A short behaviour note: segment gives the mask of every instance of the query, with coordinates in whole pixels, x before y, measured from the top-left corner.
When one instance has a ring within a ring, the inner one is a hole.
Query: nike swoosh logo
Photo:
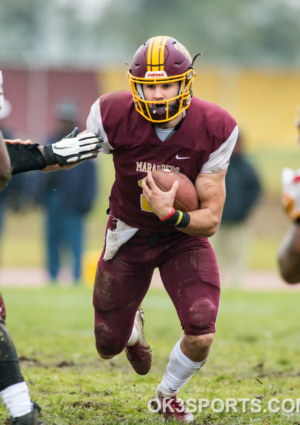
[[[178,155],[176,155],[176,159],[180,159],[178,160],[183,159],[189,159],[192,157],[181,157]]]

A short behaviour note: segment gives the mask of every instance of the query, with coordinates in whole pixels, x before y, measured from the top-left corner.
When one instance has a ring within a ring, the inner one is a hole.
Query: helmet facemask
[[[127,77],[132,91],[134,103],[137,111],[146,119],[154,123],[159,123],[168,122],[179,115],[188,108],[192,97],[191,89],[195,74],[194,70],[192,68],[182,74],[169,77],[165,75],[159,76],[155,76],[152,74],[159,74],[159,72],[155,73],[149,73],[149,78],[141,78],[133,76],[131,72],[127,72]],[[170,99],[159,101],[149,101],[145,100],[143,89],[143,85],[154,84],[169,84],[175,82],[179,82],[179,88],[178,95]],[[156,106],[160,104],[164,105],[160,109]]]

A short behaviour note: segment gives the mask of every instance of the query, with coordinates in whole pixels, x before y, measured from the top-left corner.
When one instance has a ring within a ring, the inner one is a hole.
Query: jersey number
[[[140,196],[140,204],[141,210],[148,212],[152,212],[151,206],[148,203],[144,195],[142,193]],[[138,185],[141,187],[142,187],[142,183],[143,179],[142,179],[138,181]]]

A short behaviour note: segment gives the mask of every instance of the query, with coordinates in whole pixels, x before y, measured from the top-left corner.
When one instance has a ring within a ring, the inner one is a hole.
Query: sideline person
[[[58,283],[64,260],[69,259],[74,285],[80,284],[82,276],[82,260],[86,235],[85,226],[87,218],[93,207],[98,192],[97,181],[97,169],[94,161],[88,160],[71,169],[67,173],[63,170],[52,173],[35,173],[31,194],[33,202],[41,206],[44,212],[44,225],[46,260],[46,267],[52,284]],[[75,99],[67,98],[56,105],[55,112],[56,123],[51,133],[47,138],[45,145],[48,145],[68,134],[77,125],[79,117],[79,107]]]
[[[219,273],[215,254],[208,240],[216,231],[220,223],[225,196],[225,175],[238,133],[236,120],[227,112],[219,106],[192,96],[192,84],[195,76],[194,61],[185,47],[174,38],[167,36],[157,36],[150,39],[139,48],[133,58],[131,68],[127,74],[132,92],[122,91],[101,96],[92,106],[87,121],[87,131],[99,133],[103,138],[101,152],[113,155],[115,178],[110,197],[110,213],[107,225],[104,249],[99,260],[95,278],[93,300],[95,312],[95,336],[98,353],[104,359],[111,358],[125,350],[126,355],[134,370],[141,375],[147,374],[151,366],[151,351],[143,335],[143,313],[139,307],[149,288],[154,269],[159,268],[163,283],[176,309],[184,333],[173,349],[162,380],[156,390],[154,398],[163,407],[158,410],[166,417],[186,422],[193,422],[193,416],[177,397],[178,391],[206,362],[214,336],[220,293]],[[173,203],[177,188],[176,182],[169,192],[161,192],[154,182],[150,171],[162,168],[176,169],[190,178],[195,185],[201,206],[199,210],[187,213],[174,210]]]
[[[88,134],[80,135],[78,138],[74,137],[64,139],[47,147],[42,147],[37,144],[32,144],[29,139],[24,143],[19,139],[4,141],[0,130],[0,191],[9,183],[12,174],[33,170],[53,171],[62,168],[68,168],[71,164],[75,165],[86,158],[96,157],[98,149],[101,145],[101,139],[94,134]],[[30,396],[28,387],[22,375],[16,349],[8,329],[5,324],[6,316],[6,311],[4,301],[0,293],[0,393],[4,403],[11,416],[10,421],[10,425],[43,425],[40,415],[40,408],[37,403],[32,402]],[[0,110],[4,102],[2,84],[3,83],[1,70],[0,73]],[[76,129],[71,136],[76,136],[78,129]]]

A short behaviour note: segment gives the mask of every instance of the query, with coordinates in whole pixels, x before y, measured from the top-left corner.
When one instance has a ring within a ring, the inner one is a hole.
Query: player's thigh
[[[125,249],[122,249],[123,253],[119,252],[112,260],[104,261],[102,255],[99,261],[97,268],[94,286],[94,293],[93,297],[95,310],[103,313],[113,311],[132,311],[135,313],[146,293],[150,285],[153,272],[153,269],[145,264],[137,264],[133,261],[130,262],[124,253]]]
[[[112,260],[104,261],[102,257],[98,264],[95,281],[93,299],[95,318],[95,329],[96,345],[99,353],[110,355],[117,354],[123,350],[129,339],[133,326],[136,312],[140,305],[150,285],[152,274],[152,269],[146,266],[142,267],[131,263],[126,262],[124,256],[119,253]]]
[[[169,256],[168,260],[164,262],[160,270],[163,283],[175,307],[185,334],[198,335],[215,332],[215,325],[219,306],[220,292],[220,286],[219,273],[215,254],[209,243],[193,241],[187,239],[177,250],[174,254]]]

